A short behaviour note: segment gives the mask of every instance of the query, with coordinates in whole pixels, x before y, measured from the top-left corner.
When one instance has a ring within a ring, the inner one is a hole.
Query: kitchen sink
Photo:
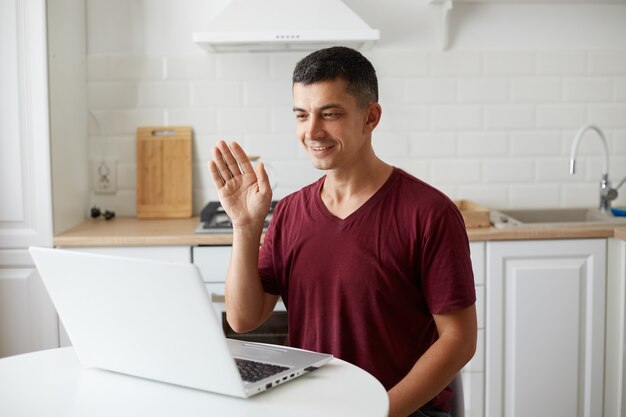
[[[599,225],[603,224],[612,225],[617,225],[626,224],[626,217],[622,217],[614,216],[610,213],[605,213],[593,208],[551,208],[549,209],[522,209],[500,210],[492,210],[490,214],[491,223],[497,228],[501,228],[521,226],[525,227],[536,226],[580,225],[590,224],[591,225]]]

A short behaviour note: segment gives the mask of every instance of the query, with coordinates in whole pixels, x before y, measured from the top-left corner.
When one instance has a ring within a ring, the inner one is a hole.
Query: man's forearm
[[[444,389],[467,362],[473,357],[476,346],[476,326],[475,309],[474,306],[456,314],[454,320],[459,320],[462,325],[455,323],[456,328],[447,328],[440,332],[440,337],[420,358],[408,374],[395,386],[389,392],[390,410],[389,417],[405,417],[424,405]]]
[[[233,234],[233,240],[232,251],[226,279],[225,299],[227,310],[227,317],[230,325],[237,332],[249,331],[258,326],[263,319],[265,294],[261,282],[258,269],[258,261],[260,234],[256,230],[244,229],[234,229]]]

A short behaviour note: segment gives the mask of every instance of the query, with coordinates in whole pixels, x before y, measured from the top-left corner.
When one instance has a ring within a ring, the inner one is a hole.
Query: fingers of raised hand
[[[239,164],[237,161],[228,145],[223,141],[219,141],[212,150],[214,161],[218,172],[224,181],[242,174]]]
[[[234,157],[238,162],[239,166],[243,173],[253,173],[254,171],[251,163],[249,158],[241,146],[237,142],[233,141],[230,146],[230,150],[231,150]]]
[[[214,160],[210,160],[207,165],[212,179],[218,189],[224,186],[226,182],[222,177],[219,171],[216,163]]]

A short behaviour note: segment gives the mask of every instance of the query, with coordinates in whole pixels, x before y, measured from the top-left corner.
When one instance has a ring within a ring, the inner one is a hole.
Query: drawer
[[[232,246],[201,246],[192,248],[192,262],[199,268],[204,282],[210,283],[215,282],[225,282],[226,275],[229,261],[232,250]]]

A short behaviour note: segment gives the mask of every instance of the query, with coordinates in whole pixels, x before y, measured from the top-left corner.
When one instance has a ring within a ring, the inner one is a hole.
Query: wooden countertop
[[[93,247],[116,246],[165,246],[230,245],[232,241],[232,235],[228,233],[222,234],[199,234],[194,232],[200,221],[198,216],[184,219],[142,220],[134,218],[118,218],[108,221],[102,219],[88,220],[54,238],[54,246],[59,247]],[[598,238],[614,237],[626,241],[626,227],[621,225],[617,227],[609,225],[592,225],[543,227],[513,227],[502,229],[492,227],[467,229],[469,241],[512,240]]]

